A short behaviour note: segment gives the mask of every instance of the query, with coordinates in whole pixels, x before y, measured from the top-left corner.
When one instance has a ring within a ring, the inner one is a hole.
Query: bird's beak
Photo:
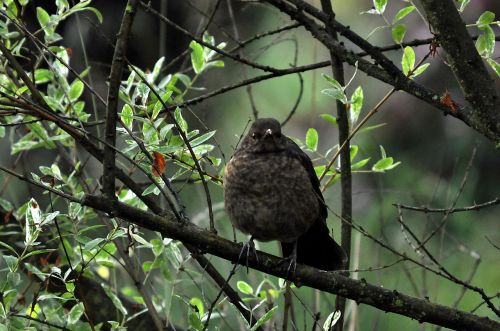
[[[272,130],[271,129],[267,129],[264,134],[264,137],[269,136],[273,135],[272,134]]]

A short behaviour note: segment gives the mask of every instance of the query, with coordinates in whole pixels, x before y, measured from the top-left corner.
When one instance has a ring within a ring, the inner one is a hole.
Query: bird
[[[249,245],[254,251],[253,239],[264,242],[276,240],[280,242],[283,256],[290,260],[290,266],[294,271],[296,263],[304,264],[327,271],[340,270],[347,264],[347,256],[345,252],[330,235],[326,221],[327,217],[327,209],[311,159],[293,140],[282,134],[280,122],[273,118],[261,118],[254,121],[245,137],[226,166],[223,185],[225,209],[233,226],[246,234],[250,235]]]

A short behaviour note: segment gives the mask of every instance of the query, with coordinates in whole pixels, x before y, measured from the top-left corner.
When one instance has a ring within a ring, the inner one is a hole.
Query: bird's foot
[[[283,258],[278,264],[279,265],[288,264],[288,266],[286,276],[286,280],[293,280],[295,277],[296,268],[297,264],[297,242],[295,242],[291,254],[288,256]]]
[[[257,262],[259,262],[258,256],[256,250],[255,245],[253,241],[253,237],[251,237],[247,243],[243,244],[243,245],[238,258],[238,262],[236,263],[240,264],[242,260],[243,256],[245,256],[245,265],[247,269],[247,274],[248,272],[248,265],[250,253],[252,253],[254,256]]]

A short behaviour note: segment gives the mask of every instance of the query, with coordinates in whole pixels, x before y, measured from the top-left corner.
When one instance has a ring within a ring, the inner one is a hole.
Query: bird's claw
[[[243,244],[243,245],[238,258],[238,262],[236,263],[240,264],[243,256],[245,253],[245,265],[247,269],[247,274],[248,272],[248,264],[249,260],[250,252],[252,252],[257,262],[259,262],[258,256],[256,250],[255,245],[253,241],[253,237],[251,237],[247,243]]]

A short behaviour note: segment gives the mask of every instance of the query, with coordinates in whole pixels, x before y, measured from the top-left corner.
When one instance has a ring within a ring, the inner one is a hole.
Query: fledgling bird
[[[277,240],[281,243],[283,256],[291,259],[292,263],[303,263],[324,270],[337,270],[343,267],[347,260],[346,254],[330,235],[326,222],[327,210],[320,188],[320,183],[315,173],[311,159],[292,140],[281,133],[281,127],[278,121],[272,118],[263,118],[255,121],[239,147],[226,167],[224,183],[224,193],[225,207],[232,224],[244,233],[251,235],[250,243],[253,239],[261,241]]]

